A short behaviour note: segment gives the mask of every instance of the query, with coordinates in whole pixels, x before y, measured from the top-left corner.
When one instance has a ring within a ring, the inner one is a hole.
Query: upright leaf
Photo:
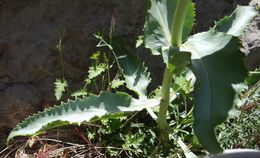
[[[214,128],[225,120],[228,112],[232,107],[234,95],[234,91],[232,85],[243,81],[246,76],[246,70],[243,66],[243,54],[239,49],[241,46],[238,39],[225,34],[211,31],[195,35],[182,46],[192,52],[192,66],[194,67],[197,80],[195,92],[194,124],[195,132],[202,145],[209,151],[213,153],[221,152],[221,150],[215,136]]]
[[[159,100],[155,99],[150,99],[138,100],[131,97],[125,93],[117,93],[115,94],[107,92],[102,92],[99,96],[93,95],[82,99],[78,98],[76,100],[67,102],[68,103],[63,103],[59,106],[56,106],[34,115],[26,119],[15,127],[8,136],[7,143],[12,139],[17,136],[26,136],[40,133],[43,131],[53,128],[70,124],[80,124],[85,121],[88,121],[95,117],[101,117],[107,114],[126,112],[139,111],[145,108],[153,107],[159,105]],[[111,116],[110,114],[105,117]]]
[[[229,17],[225,17],[224,19],[217,23],[213,30],[197,34],[188,38],[188,41],[182,45],[181,50],[191,52],[192,54],[192,67],[197,79],[195,97],[194,120],[195,120],[194,124],[195,132],[200,142],[209,152],[214,153],[221,152],[222,150],[217,141],[214,130],[216,126],[224,121],[227,117],[229,111],[232,107],[235,93],[232,87],[232,84],[236,84],[244,81],[245,77],[247,76],[247,72],[244,66],[244,55],[240,50],[241,45],[238,38],[231,36],[239,36],[245,29],[249,22],[257,13],[250,7],[243,7],[239,6],[233,14]]]
[[[127,87],[131,90],[135,91],[139,96],[141,98],[146,98],[147,96],[146,92],[149,84],[151,80],[150,75],[150,74],[147,70],[147,69],[141,61],[139,61],[137,57],[132,53],[131,53],[125,48],[121,38],[114,38],[113,41],[112,45],[114,54],[117,61],[121,69],[125,79]]]
[[[164,47],[170,47],[171,45],[171,40],[173,24],[173,20],[176,7],[178,0],[150,0],[151,4],[150,8],[148,11],[147,20],[144,27],[144,36],[145,46],[150,49],[152,50],[153,54],[157,55],[161,53],[161,48]],[[190,1],[189,0],[189,5],[184,25],[183,36],[184,41],[188,36],[194,24],[194,4]]]
[[[195,7],[194,2],[193,4],[191,0],[189,3],[188,9],[187,7],[186,19],[185,19],[183,28],[182,41],[186,41],[190,34],[193,28],[195,21]]]

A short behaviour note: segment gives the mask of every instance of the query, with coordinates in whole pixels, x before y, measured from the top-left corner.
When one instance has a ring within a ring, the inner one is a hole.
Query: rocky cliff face
[[[54,91],[53,92],[55,78],[61,77],[60,71],[59,54],[56,48],[59,38],[59,32],[65,29],[64,46],[65,76],[69,81],[69,85],[75,86],[83,80],[86,74],[89,63],[89,57],[95,50],[95,45],[98,43],[92,35],[98,31],[107,30],[109,26],[111,14],[115,14],[117,22],[117,26],[116,33],[134,39],[141,32],[144,19],[145,5],[145,1],[133,0],[129,1],[93,0],[79,0],[75,1],[67,0],[45,0],[41,1],[37,0],[2,0],[0,3],[0,67],[0,120],[0,126],[4,126],[13,127],[19,119],[20,120],[30,113],[38,111],[46,103],[55,102]],[[13,109],[22,109],[17,111]]]
[[[123,36],[132,48],[134,48],[134,43],[138,35],[142,34],[142,30],[147,6],[145,0],[54,0],[0,0],[0,121],[0,130],[14,127],[16,123],[32,113],[42,109],[46,105],[55,103],[54,90],[53,92],[55,78],[61,77],[60,69],[59,56],[56,46],[59,39],[59,32],[65,29],[64,46],[64,56],[65,76],[72,88],[79,87],[86,74],[89,63],[89,57],[95,50],[95,46],[97,42],[92,34],[102,30],[108,31],[110,20],[112,13],[116,19],[116,30],[115,34]],[[237,4],[246,5],[250,2],[246,0],[196,0],[198,20],[194,32],[206,30],[213,25],[214,21],[233,11]],[[260,35],[259,31],[260,23],[260,18],[257,17],[252,26],[248,29],[247,34],[243,39],[247,52],[252,52],[253,59],[248,65],[252,69],[258,65],[260,60],[255,60],[257,55],[259,59]],[[163,65],[153,64],[160,60],[151,56],[147,50],[141,48],[135,53],[145,61],[152,72],[153,81],[152,88],[161,82],[162,71]],[[254,4],[258,1],[254,0]]]

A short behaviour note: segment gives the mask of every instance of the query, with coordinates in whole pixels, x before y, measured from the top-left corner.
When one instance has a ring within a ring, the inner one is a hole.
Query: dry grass
[[[3,158],[9,158],[13,157],[18,158],[104,158],[107,156],[103,153],[105,153],[106,147],[102,147],[101,145],[97,144],[79,144],[61,141],[61,140],[52,139],[37,137],[32,137],[26,141],[22,141],[20,140],[15,142],[4,149],[4,150],[0,151],[0,157]]]
[[[52,130],[40,136],[30,137],[32,138],[18,137],[15,141],[0,152],[0,158],[106,158],[105,152],[107,148],[104,144],[93,143],[86,138],[84,134],[76,127],[70,128],[72,127],[61,128]]]

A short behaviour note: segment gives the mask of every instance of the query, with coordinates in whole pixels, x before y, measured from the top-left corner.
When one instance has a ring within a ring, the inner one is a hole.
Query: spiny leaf
[[[73,101],[68,101],[67,103],[63,103],[59,106],[56,106],[34,115],[24,120],[24,121],[17,125],[17,127],[12,130],[8,137],[7,142],[9,144],[10,140],[17,136],[26,136],[40,133],[46,130],[57,127],[72,124],[81,124],[82,122],[91,120],[92,118],[101,117],[105,115],[108,117],[112,114],[118,113],[125,112],[139,111],[145,108],[152,107],[159,105],[159,100],[155,99],[151,99],[139,100],[133,98],[125,93],[118,93],[114,94],[109,92],[102,92],[99,96],[93,95],[82,99],[78,98]]]
[[[147,91],[147,87],[151,81],[150,74],[147,70],[147,69],[141,61],[139,61],[137,57],[133,54],[128,51],[124,46],[123,39],[119,37],[113,37],[112,41],[112,45],[107,43],[105,39],[100,35],[95,35],[96,38],[100,40],[99,44],[96,46],[101,47],[107,47],[111,50],[120,69],[125,79],[126,84],[127,88],[136,92],[139,96],[139,98],[147,98],[146,91]]]
[[[64,80],[57,79],[55,82],[55,95],[57,100],[60,100],[62,96],[63,92],[65,92],[65,88],[69,85],[67,85],[67,81],[63,79]]]
[[[229,16],[225,16],[223,19],[216,23],[216,24],[214,27],[214,29],[220,32],[224,32],[225,33],[236,37],[241,35],[244,31],[246,27],[250,22],[257,14],[257,13],[254,8],[255,7],[245,6],[240,6],[238,5],[235,11]]]
[[[150,49],[151,49],[154,55],[157,55],[161,53],[161,48],[164,47],[170,47],[171,45],[171,40],[173,24],[173,20],[176,7],[178,0],[150,0],[151,6],[149,10],[148,11],[147,19],[144,28],[144,36],[145,46]],[[195,15],[194,12],[194,4],[190,1],[189,0],[189,4],[183,30],[183,40],[186,40],[194,24]]]
[[[146,93],[147,87],[151,81],[150,74],[147,70],[147,69],[142,62],[138,60],[138,59],[134,54],[129,52],[124,46],[123,40],[120,38],[113,38],[113,42],[112,45],[114,54],[119,66],[121,69],[125,79],[126,84],[129,89],[134,91],[138,94],[140,98],[145,98],[147,97]]]

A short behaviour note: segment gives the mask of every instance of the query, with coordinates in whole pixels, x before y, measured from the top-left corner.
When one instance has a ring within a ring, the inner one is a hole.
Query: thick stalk
[[[170,89],[172,82],[172,78],[173,74],[170,70],[166,68],[164,73],[162,85],[162,97],[160,102],[160,106],[159,113],[157,121],[158,124],[160,129],[165,132],[167,131],[169,127],[166,118],[166,116],[169,104],[170,93]]]
[[[182,43],[182,37],[183,27],[185,20],[186,15],[188,6],[190,0],[179,0],[176,8],[173,21],[172,32],[172,45],[176,47],[180,47]]]
[[[168,124],[166,118],[167,113],[169,104],[170,90],[172,82],[173,72],[172,72],[167,68],[165,68],[162,85],[162,97],[161,99],[159,113],[158,117],[157,122],[162,133],[161,134],[163,140],[165,141],[169,138],[170,129]],[[176,8],[174,17],[173,21],[172,34],[172,46],[177,47],[177,48],[181,46],[182,40],[182,32],[185,19],[189,0],[179,0]]]

